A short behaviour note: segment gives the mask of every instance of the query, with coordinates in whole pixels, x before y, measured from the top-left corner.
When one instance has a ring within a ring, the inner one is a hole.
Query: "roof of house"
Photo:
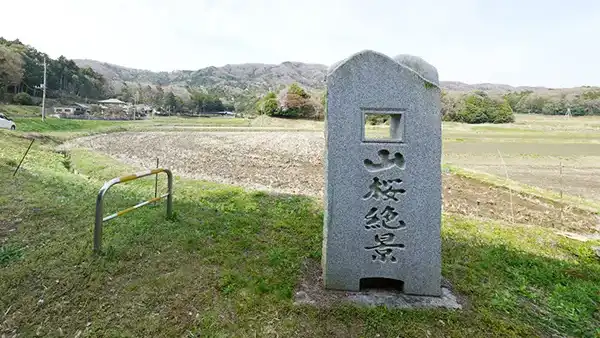
[[[137,104],[132,106],[136,108],[148,109],[152,109],[153,108],[149,105],[145,104]]]
[[[105,104],[126,104],[126,102],[124,102],[118,99],[106,99],[108,100],[104,100],[98,101],[98,103]]]
[[[84,104],[76,103],[74,103],[74,105],[84,109],[89,109],[89,106]]]

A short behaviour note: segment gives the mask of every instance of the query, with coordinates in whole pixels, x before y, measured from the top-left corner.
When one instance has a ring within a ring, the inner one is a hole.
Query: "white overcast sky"
[[[10,39],[18,38],[53,57],[87,58],[135,68],[165,71],[250,62],[275,63],[294,61],[331,64],[363,49],[372,49],[392,56],[402,53],[419,55],[438,68],[440,79],[476,83],[484,82],[561,87],[600,85],[600,0],[317,0],[43,0],[29,0],[25,2],[5,1],[1,4],[0,36]]]

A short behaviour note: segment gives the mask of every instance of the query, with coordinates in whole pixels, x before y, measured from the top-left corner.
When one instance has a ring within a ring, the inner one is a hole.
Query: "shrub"
[[[297,84],[295,83],[280,91],[278,100],[280,108],[276,116],[292,118],[305,118],[314,114],[313,107],[309,102],[311,97],[306,91]]]
[[[28,93],[22,92],[15,95],[14,96],[12,100],[14,104],[23,105],[33,105],[33,99]]]
[[[452,106],[447,106],[442,109],[444,113],[442,118],[446,121],[451,121],[475,124],[480,123],[507,123],[514,122],[514,114],[508,101],[504,100],[493,99],[483,92],[475,92],[458,99],[461,102],[452,102]]]
[[[389,115],[377,114],[369,114],[366,119],[366,123],[370,125],[375,125],[388,124],[389,120],[388,122],[390,116]]]
[[[278,114],[279,110],[279,106],[277,98],[275,93],[269,92],[267,95],[257,102],[257,110],[259,114],[270,116],[274,116]]]

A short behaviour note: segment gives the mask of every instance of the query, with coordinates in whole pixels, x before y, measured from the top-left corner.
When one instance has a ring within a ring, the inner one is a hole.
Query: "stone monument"
[[[356,291],[374,284],[386,282],[401,286],[405,294],[429,296],[441,296],[441,120],[440,91],[436,69],[418,57],[403,54],[394,59],[374,51],[363,51],[333,65],[327,76],[326,156],[325,165],[326,187],[323,256],[324,285],[328,289]],[[364,125],[372,119],[387,120],[390,128],[374,128]]]

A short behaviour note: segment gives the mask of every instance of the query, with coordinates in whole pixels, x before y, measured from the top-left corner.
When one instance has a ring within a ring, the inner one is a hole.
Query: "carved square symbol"
[[[405,121],[404,110],[394,109],[370,109],[366,108],[362,110],[362,142],[379,142],[404,143]]]

